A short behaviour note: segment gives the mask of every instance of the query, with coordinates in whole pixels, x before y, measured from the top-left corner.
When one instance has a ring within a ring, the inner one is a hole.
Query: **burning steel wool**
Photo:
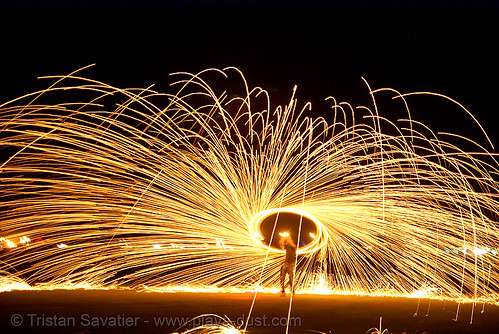
[[[1,248],[2,290],[9,289],[9,283],[36,288],[72,287],[210,291],[278,291],[282,251],[277,245],[280,232],[289,234],[298,244],[295,284],[298,293],[326,293],[439,297],[460,300],[498,302],[499,285],[497,247],[498,187],[495,155],[460,135],[437,134],[412,118],[409,101],[415,97],[388,89],[371,90],[372,107],[356,106],[328,98],[331,108],[323,117],[308,116],[312,106],[308,103],[300,107],[294,90],[287,105],[274,107],[266,90],[249,87],[242,74],[235,68],[208,70],[195,74],[175,73],[174,93],[160,93],[149,89],[122,89],[79,76],[78,71],[70,75],[45,77],[53,82],[49,88],[0,105],[0,143],[3,157],[0,163],[1,231],[3,240],[31,240]],[[402,119],[385,119],[375,97],[390,93]],[[476,148],[471,153],[452,143],[455,138],[469,142]],[[480,129],[470,114],[470,123]]]

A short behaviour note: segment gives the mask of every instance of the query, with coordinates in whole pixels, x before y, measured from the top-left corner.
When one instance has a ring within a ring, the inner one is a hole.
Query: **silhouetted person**
[[[293,283],[294,279],[294,274],[296,259],[296,251],[297,247],[296,245],[290,236],[285,236],[280,239],[279,244],[281,248],[286,250],[286,254],[284,262],[281,268],[281,285],[282,289],[281,292],[281,296],[285,296],[285,283],[286,273],[288,276],[289,284],[291,289],[291,293],[294,293],[294,287]]]

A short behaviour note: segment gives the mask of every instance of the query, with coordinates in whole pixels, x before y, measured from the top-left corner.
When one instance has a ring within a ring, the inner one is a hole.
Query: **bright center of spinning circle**
[[[325,245],[327,241],[327,234],[323,225],[312,215],[304,211],[291,208],[282,208],[278,209],[272,209],[263,211],[257,214],[251,221],[249,225],[250,232],[253,238],[257,243],[274,252],[284,253],[285,251],[279,247],[279,239],[285,234],[289,235],[298,246],[298,253],[301,254],[315,252]]]

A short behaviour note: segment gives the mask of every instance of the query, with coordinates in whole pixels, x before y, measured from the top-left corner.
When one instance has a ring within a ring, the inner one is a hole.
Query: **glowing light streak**
[[[31,241],[28,237],[24,236],[20,238],[19,243],[22,244],[26,244],[30,242]]]
[[[496,156],[468,139],[465,145],[475,145],[476,152],[465,152],[453,142],[446,141],[408,114],[412,95],[386,89],[370,90],[374,105],[374,113],[367,106],[355,106],[332,99],[331,115],[313,119],[308,114],[310,103],[300,110],[293,91],[289,105],[272,109],[268,94],[260,88],[250,89],[242,76],[242,89],[237,89],[231,73],[241,74],[236,69],[202,71],[199,75],[180,73],[174,94],[161,94],[149,89],[122,89],[72,74],[58,77],[51,87],[0,105],[0,147],[9,156],[0,162],[1,232],[15,241],[28,234],[44,240],[6,251],[0,260],[8,260],[7,272],[29,260],[33,266],[11,274],[34,288],[70,286],[161,290],[190,289],[194,291],[278,290],[282,250],[268,249],[258,225],[269,214],[292,211],[313,221],[317,229],[312,242],[298,249],[296,281],[297,293],[323,293],[407,296],[414,294],[457,300],[496,302],[499,289],[497,242],[499,234],[494,217],[499,216]],[[402,100],[409,119],[394,122],[382,117],[383,104],[374,97],[389,93]],[[208,86],[210,76],[220,75],[229,82],[230,90]],[[455,141],[461,136],[445,136]]]
[[[477,248],[476,248],[473,250],[474,254],[478,255],[482,255],[487,253],[487,251],[483,249]]]

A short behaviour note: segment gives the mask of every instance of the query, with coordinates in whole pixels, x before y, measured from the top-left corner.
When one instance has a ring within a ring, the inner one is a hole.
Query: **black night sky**
[[[64,74],[96,62],[96,66],[82,74],[121,87],[144,87],[154,83],[157,90],[166,90],[172,80],[168,73],[179,71],[197,71],[210,67],[236,66],[244,72],[250,86],[258,85],[268,90],[278,103],[288,102],[293,86],[298,85],[298,102],[313,101],[315,114],[329,107],[321,101],[329,95],[356,105],[371,103],[368,91],[361,77],[366,78],[372,88],[391,87],[402,92],[430,91],[444,94],[459,101],[473,113],[484,126],[495,144],[499,147],[499,138],[496,133],[497,97],[499,70],[498,61],[499,5],[492,2],[419,2],[413,1],[391,2],[333,2],[265,1],[127,2],[16,2],[0,3],[0,34],[1,66],[0,103],[37,89],[47,88],[48,83],[35,78],[43,75]],[[457,108],[425,108],[436,99],[426,98],[413,105],[413,117],[428,124],[437,131],[452,131],[477,139],[482,145],[487,144],[469,118]],[[394,119],[401,116],[388,114],[383,115]]]

